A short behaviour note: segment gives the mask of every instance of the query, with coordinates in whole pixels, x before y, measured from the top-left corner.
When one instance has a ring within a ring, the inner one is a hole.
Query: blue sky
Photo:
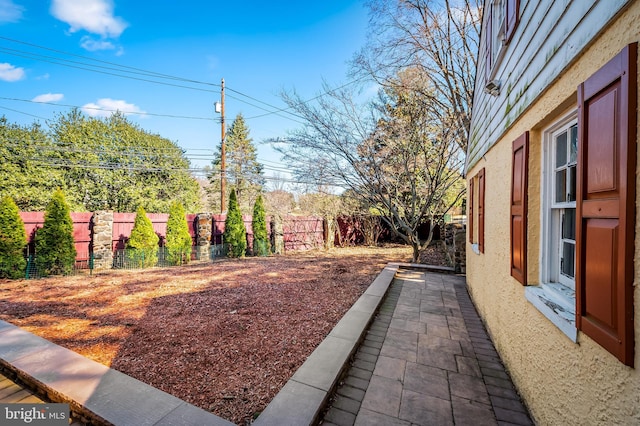
[[[207,164],[220,139],[219,114],[215,114],[213,104],[220,99],[219,84],[223,77],[226,83],[226,120],[229,125],[238,113],[243,113],[268,175],[273,173],[280,156],[262,141],[274,137],[282,137],[300,124],[276,114],[265,114],[274,109],[264,104],[285,108],[279,96],[280,91],[295,89],[305,98],[312,98],[322,92],[322,80],[335,87],[347,83],[348,62],[365,41],[368,13],[361,0],[329,0],[318,2],[284,1],[195,1],[51,0],[0,0],[0,115],[5,115],[10,122],[26,124],[36,121],[43,123],[57,112],[67,112],[70,106],[86,107],[85,112],[90,115],[111,114],[100,109],[117,109],[133,113],[127,116],[144,129],[175,141],[184,148],[195,167]],[[129,73],[132,77],[197,88],[197,90],[124,78],[127,74],[120,65],[206,83],[200,84]],[[117,70],[100,69],[101,73],[85,70],[92,64]]]

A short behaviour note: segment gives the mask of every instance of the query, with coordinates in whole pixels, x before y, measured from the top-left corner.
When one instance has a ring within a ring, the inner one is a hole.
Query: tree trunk
[[[418,263],[419,261],[420,245],[419,241],[415,240],[413,242],[412,240],[413,256],[412,263]]]

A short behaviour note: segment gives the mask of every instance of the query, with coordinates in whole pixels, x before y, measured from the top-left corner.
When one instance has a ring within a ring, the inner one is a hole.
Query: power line
[[[246,104],[262,110],[267,112],[269,113],[265,115],[277,115],[281,117],[295,122],[301,124],[305,124],[301,122],[292,118],[281,114],[276,111],[271,111],[265,108],[249,102],[241,99],[235,96],[228,94],[226,96],[239,101]],[[300,116],[296,116],[298,117],[304,120],[304,117]]]
[[[21,111],[14,109],[2,106],[0,106],[0,109],[4,109],[7,110],[21,114],[29,116],[40,119],[46,121],[46,119],[42,117],[32,114]]]
[[[166,114],[151,113],[142,111],[141,112],[129,111],[124,111],[116,109],[112,109],[96,107],[81,106],[42,101],[36,101],[25,99],[4,97],[0,96],[0,99],[12,101],[24,102],[28,103],[41,104],[71,108],[85,109],[109,112],[121,112],[124,114],[156,116],[158,117],[173,118],[184,119],[199,120],[214,121],[214,117],[203,117],[185,116]]]
[[[205,92],[216,93],[216,91],[212,90],[177,84],[143,78],[126,75],[113,72],[103,71],[96,69],[88,68],[92,65],[82,66],[72,65],[64,63],[65,59],[56,58],[57,60],[37,58],[38,55],[32,54],[21,54],[6,52],[6,48],[0,48],[0,50],[5,50],[5,53],[28,59],[35,59],[40,61],[62,66],[98,73],[108,75],[134,80],[175,87]],[[64,62],[57,62],[62,61]]]
[[[6,37],[0,35],[0,40],[3,40],[28,46],[101,64],[105,64],[110,66],[99,65],[31,52],[22,50],[0,47],[0,51],[11,55],[78,69],[129,79],[206,92],[217,93],[217,91],[169,83],[121,74],[123,73],[166,79],[210,86],[220,87],[219,84],[190,79],[124,65],[76,54]],[[290,107],[282,108],[263,101],[233,88],[226,89],[248,99],[266,106],[274,110],[258,106],[243,99],[229,95],[238,101],[262,110],[267,113],[247,118],[252,119],[272,115],[276,115],[296,122],[300,124],[305,124],[279,113],[284,113],[305,121],[305,118],[289,111]],[[331,92],[355,83],[362,79],[357,79],[303,102],[306,103],[326,95]]]
[[[64,154],[80,154],[88,156],[97,156],[127,158],[134,158],[150,160],[175,160],[175,153],[181,152],[181,158],[191,161],[212,161],[216,159],[216,152],[212,150],[198,149],[194,151],[205,151],[211,154],[193,154],[177,146],[174,148],[148,148],[140,147],[121,149],[114,153],[113,148],[105,146],[76,148],[71,145],[64,143],[57,143],[49,139],[50,144],[42,143],[44,141],[28,140],[13,138],[6,138],[4,141],[4,146],[24,149],[26,147],[37,149],[40,153],[47,152],[52,152]],[[278,172],[290,172],[290,169],[284,164],[260,159],[256,161],[261,165],[264,170]],[[18,159],[30,161],[30,157],[25,156]],[[165,154],[163,151],[170,151],[173,155]]]
[[[123,72],[127,72],[144,75],[151,76],[198,84],[220,87],[219,84],[184,78],[171,75],[129,66],[107,61],[100,60],[93,58],[43,46],[2,36],[0,36],[0,39],[33,47],[40,49],[49,51],[98,63],[106,64],[117,67],[116,69],[122,69]],[[79,63],[80,62],[71,61],[60,58],[55,58],[64,61]],[[31,54],[41,56],[35,53],[25,52]],[[109,67],[103,67],[101,68],[114,69]],[[81,64],[92,66],[91,65],[84,63]],[[8,49],[12,51],[16,49]]]
[[[287,110],[291,108],[281,108],[265,102],[231,88],[227,88],[227,90],[231,91],[241,96],[245,97],[254,101],[260,103],[276,110],[277,111],[270,111],[269,114],[276,114],[280,116],[279,112],[284,112],[293,116],[297,118],[304,119],[305,118],[297,114],[287,111]],[[268,111],[267,109],[252,105],[258,108]],[[241,100],[237,98],[233,98],[243,102],[247,102]]]

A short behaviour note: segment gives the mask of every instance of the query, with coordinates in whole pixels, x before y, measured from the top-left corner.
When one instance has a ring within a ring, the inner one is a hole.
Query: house
[[[485,0],[466,168],[468,187],[467,279],[469,291],[525,403],[538,424],[640,424],[640,239],[640,189],[638,167],[638,44],[640,37],[640,0]]]

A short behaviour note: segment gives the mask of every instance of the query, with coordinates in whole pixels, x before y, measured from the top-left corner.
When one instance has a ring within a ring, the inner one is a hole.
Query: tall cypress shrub
[[[142,268],[156,266],[158,259],[158,247],[159,237],[155,232],[151,221],[147,216],[144,208],[140,206],[137,210],[133,228],[129,239],[127,243],[127,257],[130,263]]]
[[[19,278],[24,276],[26,264],[23,251],[27,243],[24,225],[19,213],[19,209],[11,197],[5,195],[0,202],[0,277],[5,278]]]
[[[167,224],[166,244],[167,256],[168,261],[173,264],[189,263],[191,256],[192,244],[192,240],[182,204],[178,202],[173,202],[170,207],[169,216]]]
[[[72,272],[75,262],[76,252],[73,235],[73,222],[70,215],[70,210],[63,193],[59,188],[54,193],[45,210],[44,221],[43,227],[37,231],[35,238],[35,264],[38,270],[41,275],[60,274],[68,274]]]
[[[236,195],[235,189],[232,189],[229,199],[227,215],[225,221],[225,229],[223,235],[224,242],[227,246],[227,255],[230,257],[244,257],[247,246],[246,236],[246,232],[243,221],[242,215],[240,211]]]
[[[267,231],[266,216],[262,196],[259,194],[254,204],[252,220],[253,242],[253,254],[256,256],[268,256],[270,252],[270,245],[269,236]]]

